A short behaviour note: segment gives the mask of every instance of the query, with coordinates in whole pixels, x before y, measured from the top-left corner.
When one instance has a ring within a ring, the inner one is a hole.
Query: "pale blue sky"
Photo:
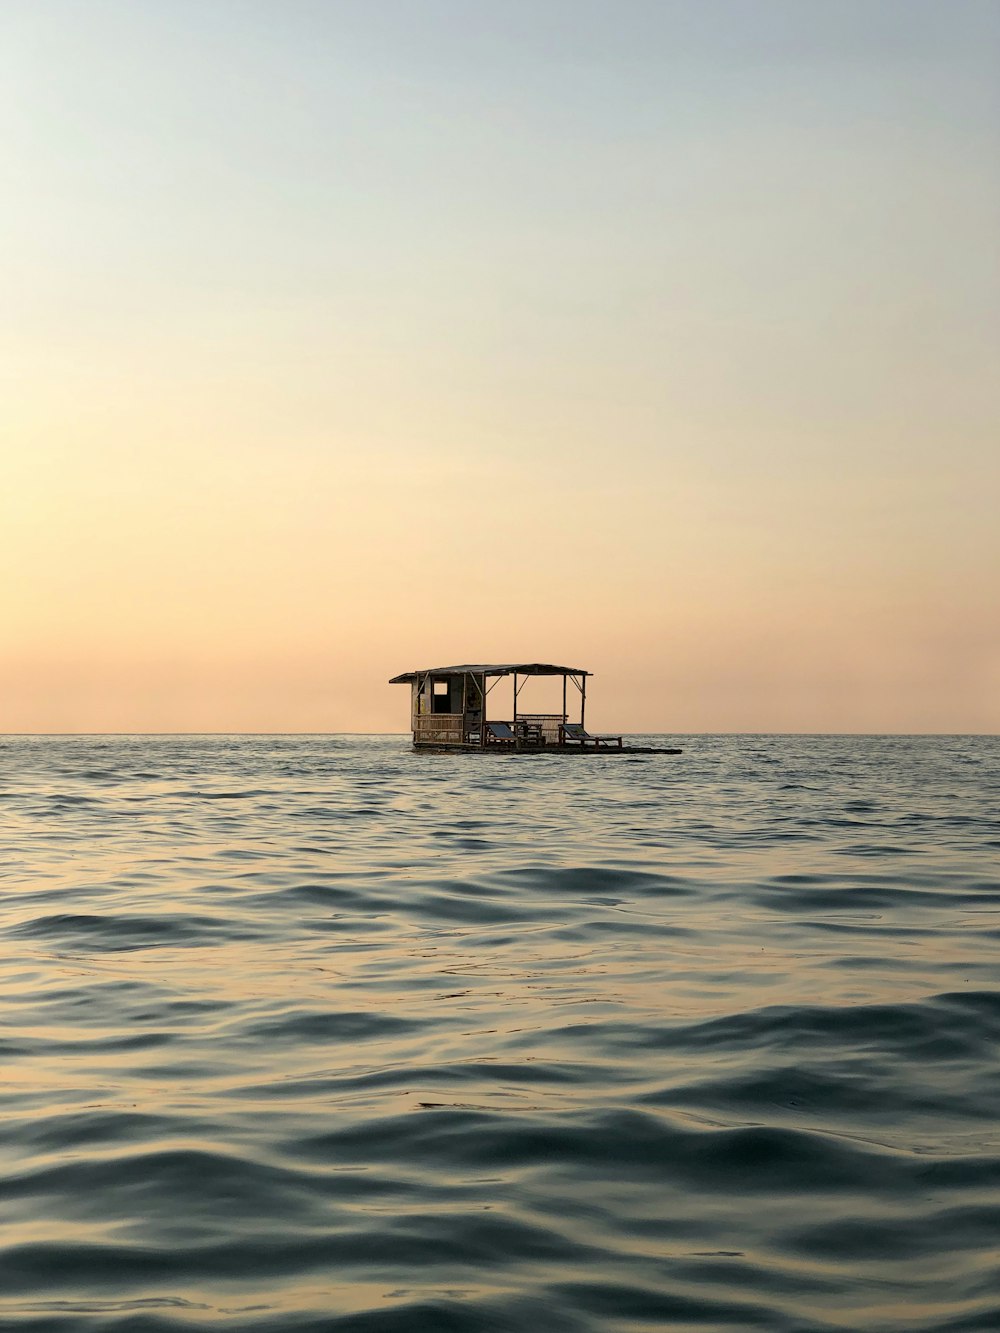
[[[632,725],[859,727],[995,729],[1000,637],[995,620],[1000,177],[1000,4],[711,0],[664,3],[361,3],[7,0],[0,10],[0,139],[5,241],[0,262],[0,345],[8,375],[8,562],[23,570],[19,708],[30,721],[52,710],[30,693],[41,662],[61,700],[107,668],[89,636],[114,617],[118,697],[156,642],[142,587],[163,606],[162,648],[196,693],[208,667],[183,650],[182,623],[221,635],[215,658],[245,673],[253,643],[287,641],[290,673],[335,655],[352,688],[357,725],[392,725],[387,701],[363,684],[434,657],[581,657],[614,674],[662,680],[685,643],[671,715],[652,691]],[[398,585],[402,552],[463,597],[534,587],[517,642],[469,643],[467,625],[426,627]],[[289,627],[282,608],[314,603],[349,627],[350,647]],[[94,613],[68,629],[66,550],[89,569]],[[247,704],[236,720],[280,726],[287,687],[278,654],[274,700]],[[509,544],[517,521],[523,527],[506,575],[476,552]],[[844,681],[837,645],[858,674],[833,698],[824,667]],[[924,670],[901,706],[897,673],[920,661]],[[730,664],[713,685],[694,645]],[[173,716],[145,694],[127,716]],[[314,725],[351,725],[323,699]],[[255,597],[225,565],[236,549]],[[337,572],[356,562],[360,575],[342,587]],[[207,572],[177,581],[178,561]],[[606,629],[582,629],[596,605]]]

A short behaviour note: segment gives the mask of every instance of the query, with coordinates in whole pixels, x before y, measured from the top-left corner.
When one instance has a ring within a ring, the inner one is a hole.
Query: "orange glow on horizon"
[[[169,9],[109,10],[87,20],[20,7],[2,63],[7,89],[25,105],[3,148],[15,188],[0,337],[5,382],[0,505],[4,646],[0,659],[0,731],[406,730],[406,700],[385,682],[395,672],[451,660],[567,660],[594,669],[594,725],[631,731],[1000,731],[1000,642],[996,367],[1000,158],[985,96],[993,71],[972,15],[924,17],[907,36],[922,60],[866,45],[863,21],[838,55],[797,19],[798,57],[760,52],[753,32],[722,33],[703,15],[697,41],[665,11],[649,18],[658,38],[640,47],[621,31],[578,60],[550,59],[539,81],[532,50],[503,46],[471,77],[462,44],[479,51],[475,14],[461,20],[447,49],[408,48],[376,24],[364,41],[332,11],[310,18],[242,15],[240,51],[230,51],[220,19],[194,47]]]

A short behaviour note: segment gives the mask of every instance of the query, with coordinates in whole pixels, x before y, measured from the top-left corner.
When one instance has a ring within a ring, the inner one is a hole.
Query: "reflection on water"
[[[683,756],[414,756],[400,737],[109,737],[0,740],[1,1090],[0,1327],[22,1330],[334,1329],[355,1331],[748,1329],[985,1330],[1000,1325],[994,1249],[1000,1223],[1000,877],[1000,741],[992,738],[688,737]]]

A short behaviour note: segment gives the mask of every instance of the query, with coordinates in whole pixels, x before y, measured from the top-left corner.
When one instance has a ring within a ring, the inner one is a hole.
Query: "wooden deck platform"
[[[505,756],[552,755],[563,756],[612,757],[646,755],[678,755],[683,753],[682,748],[634,746],[624,745],[620,747],[590,747],[550,745],[534,746],[497,746],[484,747],[477,745],[431,745],[424,743],[412,747],[414,751],[422,753],[453,754],[488,754]]]

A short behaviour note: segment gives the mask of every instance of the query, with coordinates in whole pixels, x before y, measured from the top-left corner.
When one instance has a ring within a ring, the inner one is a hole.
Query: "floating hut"
[[[443,666],[406,672],[392,678],[389,683],[411,685],[411,720],[414,748],[422,750],[452,750],[473,751],[506,750],[539,752],[631,754],[640,753],[681,753],[675,749],[660,750],[625,745],[622,735],[593,734],[586,730],[587,680],[594,674],[582,668],[542,663],[504,663]],[[521,710],[519,696],[527,679],[540,676],[562,677],[562,711],[548,714]],[[501,709],[498,696],[490,697],[501,680],[512,678],[512,692],[504,690],[502,696],[511,707]],[[574,716],[579,713],[579,721],[570,719],[570,703]]]

